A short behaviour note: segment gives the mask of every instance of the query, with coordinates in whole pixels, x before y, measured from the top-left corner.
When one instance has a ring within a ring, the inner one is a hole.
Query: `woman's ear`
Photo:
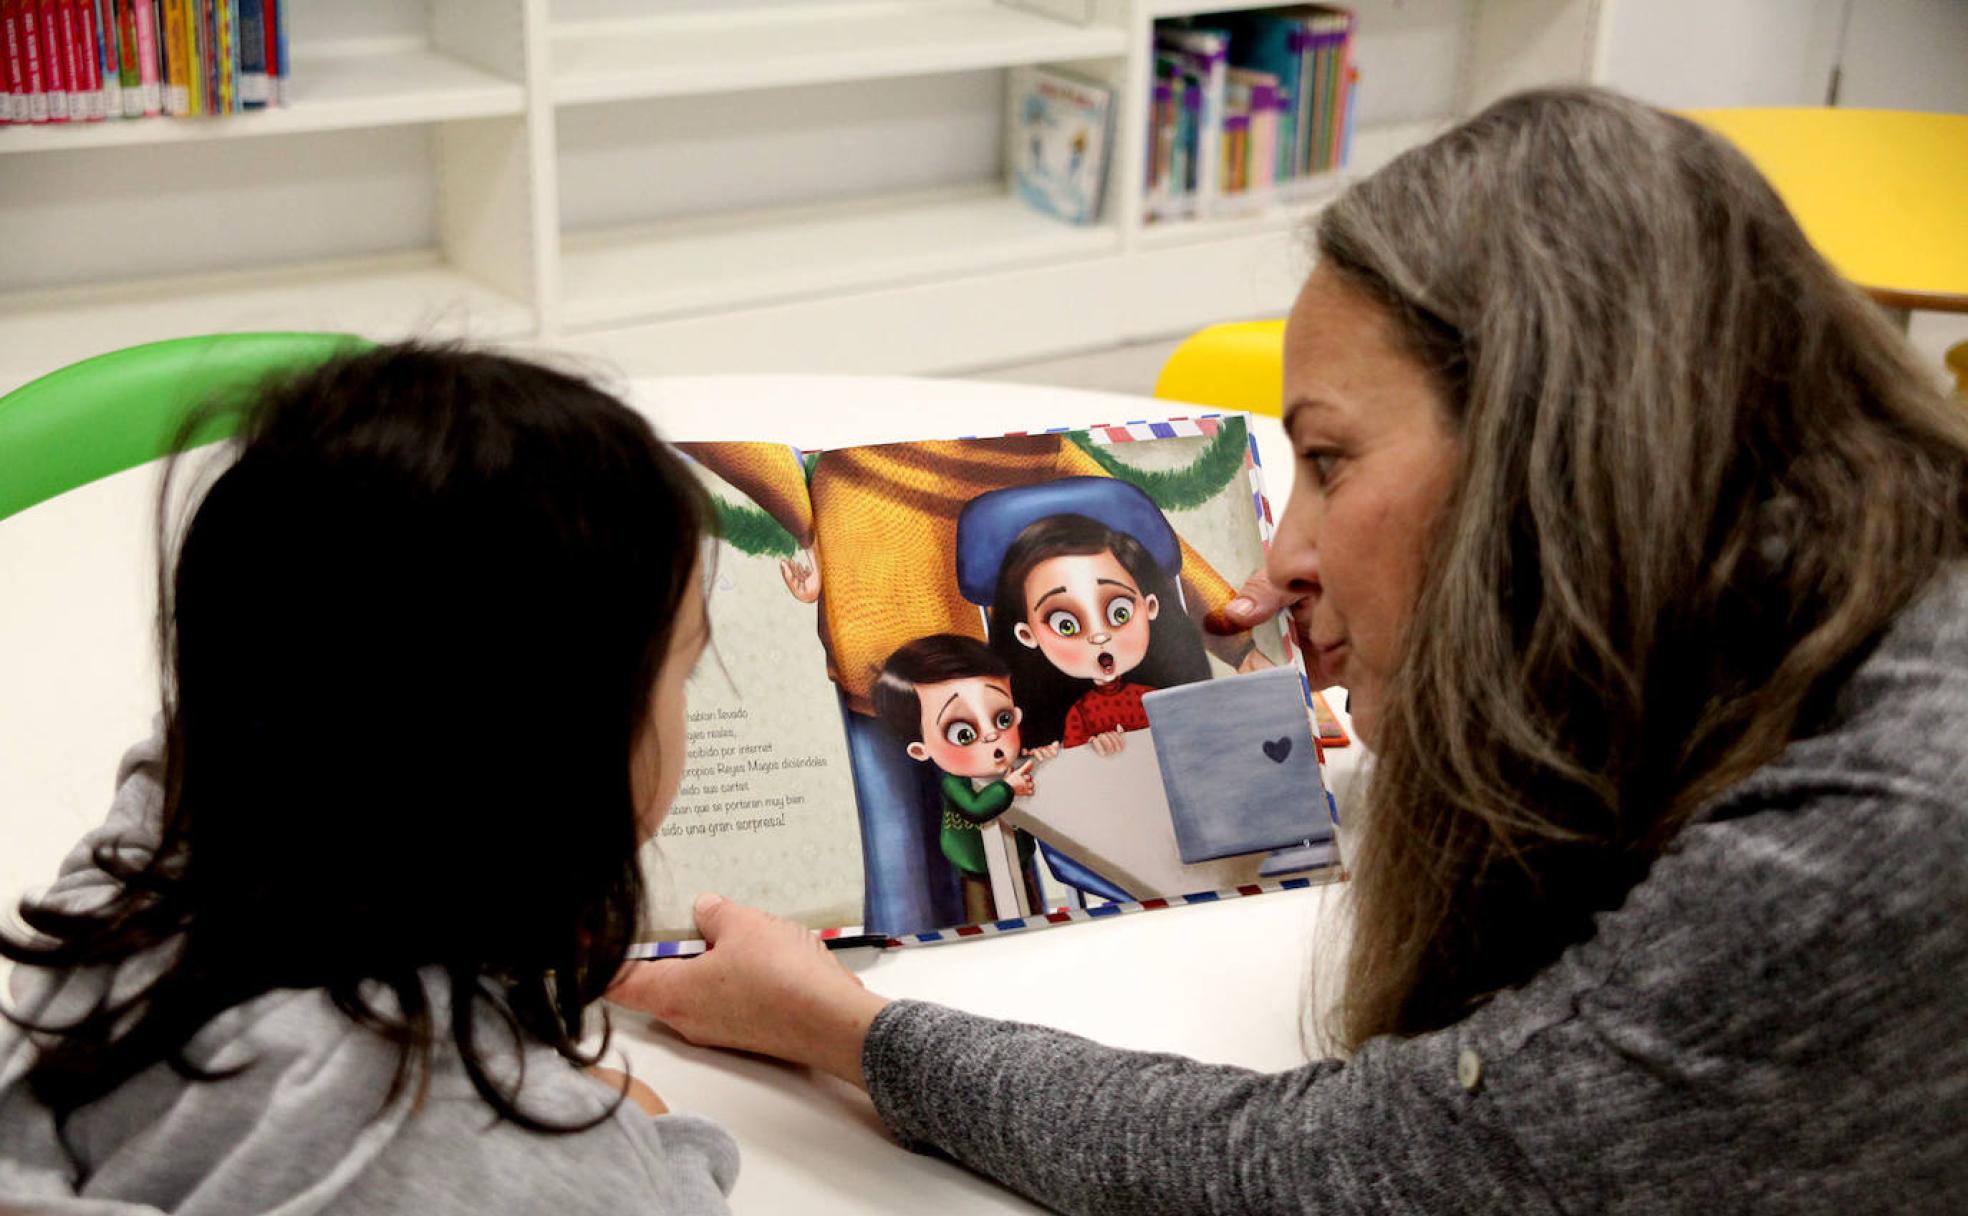
[[[1014,637],[1027,648],[1038,649],[1038,642],[1029,625],[1024,622],[1019,622],[1013,626]]]
[[[1021,707],[1013,706],[1014,718],[1013,725],[1016,726],[1023,722],[1025,716]]]
[[[1152,622],[1158,617],[1159,605],[1158,597],[1152,593],[1148,593],[1144,598],[1147,619]]]
[[[924,743],[917,741],[908,744],[905,749],[906,753],[916,761],[925,761],[929,759],[929,754]]]

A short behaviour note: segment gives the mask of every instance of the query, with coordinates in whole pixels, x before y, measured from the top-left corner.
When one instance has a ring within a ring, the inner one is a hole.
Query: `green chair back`
[[[343,334],[270,332],[225,334],[166,340],[105,353],[55,371],[0,397],[0,520],[84,484],[164,456],[195,409],[279,372],[310,368],[336,355],[371,346],[367,340]],[[198,445],[224,438],[237,419],[225,415],[193,439]]]

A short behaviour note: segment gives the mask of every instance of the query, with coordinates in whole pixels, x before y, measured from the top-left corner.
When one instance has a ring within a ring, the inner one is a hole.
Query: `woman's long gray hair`
[[[1376,738],[1379,755],[1356,847],[1354,937],[1337,1031],[1341,1043],[1446,1026],[1499,989],[1524,981],[1590,932],[1593,913],[1618,905],[1678,830],[1718,794],[1822,721],[1831,695],[1896,614],[1968,543],[1968,413],[1944,395],[1882,315],[1814,252],[1774,192],[1737,150],[1696,124],[1604,91],[1572,87],[1511,96],[1350,189],[1317,223],[1320,261],[1388,313],[1403,344],[1437,375],[1461,457]]]

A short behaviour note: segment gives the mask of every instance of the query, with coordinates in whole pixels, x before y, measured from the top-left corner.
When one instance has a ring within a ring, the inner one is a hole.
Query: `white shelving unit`
[[[760,7],[734,12],[713,8],[688,13],[595,20],[558,28],[553,35],[552,88],[556,104],[571,104],[675,96],[997,68],[1030,63],[1118,56],[1126,49],[1126,35],[1118,25],[1078,25],[988,0],[875,0],[859,3]]]
[[[1307,264],[1298,226],[1326,197],[1499,94],[1532,83],[1593,79],[1607,0],[1356,0],[1362,100],[1350,171],[1307,187],[1290,203],[1147,224],[1140,202],[1154,19],[1248,6],[1165,0],[293,0],[293,105],[219,120],[152,119],[0,133],[0,391],[87,355],[135,342],[218,330],[296,328],[537,343],[599,357],[632,374],[730,371],[942,372],[1184,331],[1217,320],[1282,311]],[[1073,227],[1026,209],[1004,182],[1007,67],[1065,65],[1116,89],[1108,201],[1099,224]]]

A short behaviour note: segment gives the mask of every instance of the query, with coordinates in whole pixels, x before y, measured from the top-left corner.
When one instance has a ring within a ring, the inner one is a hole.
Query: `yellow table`
[[[1968,312],[1968,115],[1832,108],[1749,108],[1690,111],[1687,116],[1714,129],[1739,147],[1768,178],[1814,245],[1839,272],[1888,309]]]

